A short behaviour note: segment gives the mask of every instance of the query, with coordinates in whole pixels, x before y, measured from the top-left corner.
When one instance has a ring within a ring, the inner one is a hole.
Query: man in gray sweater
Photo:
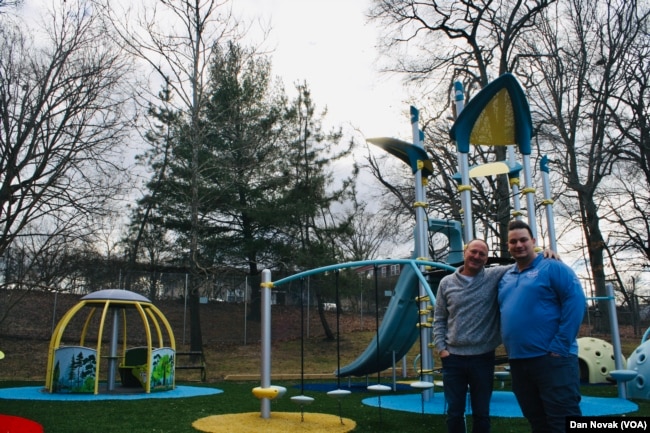
[[[493,386],[495,350],[501,342],[499,327],[499,308],[497,300],[497,289],[499,280],[510,266],[500,266],[485,268],[488,258],[488,246],[483,240],[475,239],[467,244],[464,253],[464,264],[452,274],[442,278],[438,288],[434,313],[433,334],[434,343],[442,361],[444,392],[447,403],[447,429],[449,433],[465,433],[465,402],[467,390],[469,385],[473,422],[472,433],[489,433],[491,428],[489,407]]]
[[[499,323],[498,286],[499,280],[514,265],[498,266],[485,268],[488,258],[488,245],[484,240],[474,239],[465,246],[463,265],[452,274],[444,277],[438,287],[434,312],[433,335],[434,344],[442,361],[444,391],[447,407],[447,425],[448,433],[465,433],[465,424],[466,394],[469,387],[473,421],[472,433],[487,433],[491,432],[489,407],[493,387],[495,360],[495,350],[501,343]],[[544,250],[544,257],[560,259],[554,251]]]

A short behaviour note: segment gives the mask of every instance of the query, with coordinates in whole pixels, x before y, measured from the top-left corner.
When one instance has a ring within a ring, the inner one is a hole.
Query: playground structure
[[[578,339],[578,343],[579,351],[578,355],[580,370],[581,382],[592,384],[609,383],[608,377],[610,376],[610,372],[616,370],[614,351],[613,345],[606,341],[601,339],[589,337],[583,337]]]
[[[421,133],[417,126],[418,111],[411,108],[415,144],[385,138],[368,140],[407,163],[412,169],[416,179],[416,204],[415,255],[410,259],[377,260],[343,263],[306,271],[274,282],[269,270],[263,271],[262,289],[261,384],[251,392],[260,400],[262,419],[270,418],[270,402],[286,393],[286,388],[270,384],[271,371],[270,304],[272,288],[320,273],[371,265],[397,264],[404,267],[375,338],[355,361],[343,367],[337,366],[335,373],[336,377],[366,376],[380,372],[391,366],[409,350],[420,336],[420,359],[419,378],[410,386],[418,393],[405,396],[421,398],[422,413],[430,413],[433,405],[433,358],[431,350],[431,313],[435,298],[435,288],[441,276],[454,271],[456,265],[462,261],[463,238],[470,239],[474,233],[467,229],[467,222],[427,220],[424,210],[426,206],[424,191],[427,176],[431,175],[431,165],[421,145]],[[87,295],[60,320],[52,336],[49,347],[46,388],[49,392],[80,392],[98,394],[102,366],[107,377],[107,392],[116,391],[116,373],[120,372],[122,385],[129,382],[148,393],[154,390],[174,388],[175,342],[172,330],[164,316],[148,299],[134,293],[122,290],[103,290]],[[650,377],[650,364],[644,362],[650,354],[650,346],[637,348],[638,367],[625,370],[619,359],[615,359],[613,370],[606,353],[602,361],[595,362],[587,352],[595,354],[602,348],[609,350],[605,342],[589,341],[585,348],[588,374],[600,379],[593,371],[607,369],[612,377],[618,377],[619,389],[627,385],[629,396],[635,396],[630,387],[645,385],[645,377]],[[514,193],[518,186],[519,171],[527,172],[526,164],[497,162],[470,168],[462,164],[459,168],[459,189],[463,195],[470,190],[469,178],[508,173]],[[508,98],[514,78],[505,78],[490,90],[493,97],[482,102],[495,105],[490,112],[496,116],[488,121],[497,124],[503,121],[500,116],[514,112],[513,103]],[[427,232],[446,234],[450,246],[446,264],[427,260]],[[128,347],[127,321],[130,325],[134,318],[141,323],[147,346]],[[89,311],[79,326],[83,331],[74,346],[66,345],[65,333],[82,311]],[[312,402],[312,398],[302,395],[291,399],[303,408]],[[369,385],[368,390],[382,394],[391,388],[379,385]],[[480,114],[473,117],[473,122],[483,125],[489,115]],[[513,217],[521,217],[524,213],[516,205]],[[87,347],[86,340],[97,340],[96,347]],[[342,398],[347,394],[336,391],[331,397]],[[130,354],[141,354],[141,359],[131,361]],[[517,129],[517,122],[505,123],[512,129]],[[523,192],[530,196],[534,191],[528,186]],[[610,348],[614,354],[621,352],[615,345]],[[547,211],[551,208],[552,201],[546,200]],[[514,399],[507,404],[516,406]],[[471,130],[472,122],[465,120]],[[67,373],[74,370],[76,376]]]
[[[146,393],[156,390],[174,389],[175,384],[174,363],[176,351],[174,335],[169,323],[163,314],[149,299],[130,291],[110,289],[97,291],[82,297],[79,303],[65,313],[57,325],[50,340],[45,388],[51,393],[59,392],[99,394],[102,368],[106,360],[106,392],[116,392],[117,375],[118,370],[122,387],[142,388]],[[142,334],[146,340],[146,346],[128,347],[127,322],[138,322],[138,318],[142,326]],[[81,327],[81,333],[75,345],[66,344],[65,332],[73,321]],[[95,347],[85,346],[88,339],[96,339],[97,343]],[[107,349],[104,339],[106,333],[109,337]],[[85,319],[76,313],[87,312]],[[121,340],[122,348],[118,349]],[[158,342],[154,347],[154,339]]]
[[[405,265],[395,288],[395,293],[377,330],[377,336],[354,362],[344,367],[338,367],[335,373],[338,377],[367,375],[378,373],[392,365],[410,349],[420,335],[420,362],[419,379],[411,386],[421,392],[423,406],[433,396],[433,359],[431,347],[432,313],[438,279],[427,280],[425,271],[435,268],[449,273],[456,269],[450,265],[462,262],[463,243],[474,238],[471,201],[471,178],[507,174],[513,195],[513,217],[519,219],[525,216],[519,201],[519,193],[525,194],[528,223],[536,240],[535,195],[530,164],[532,123],[526,96],[512,74],[504,74],[485,87],[464,108],[462,86],[455,82],[457,118],[449,134],[457,144],[459,171],[454,177],[458,182],[464,222],[427,220],[424,210],[427,206],[424,191],[428,178],[432,173],[432,165],[422,145],[423,134],[418,127],[418,110],[411,106],[411,122],[413,129],[413,144],[391,138],[378,138],[366,140],[403,161],[411,168],[415,178],[415,252],[412,260],[385,260],[354,262],[328,266],[304,272],[273,282],[269,270],[264,271],[261,287],[263,300],[267,291],[269,299],[271,289],[291,281],[319,273],[367,265],[396,264]],[[582,362],[590,380],[602,382],[598,374],[612,377],[618,382],[619,396],[625,398],[624,388],[632,373],[621,362],[619,334],[617,327],[611,331],[616,344],[604,347],[613,353],[604,355],[593,347],[599,342],[591,341],[584,345]],[[270,397],[264,395],[264,389],[276,396],[270,381],[270,339],[264,342],[270,327],[270,304],[266,306],[263,301],[261,386],[253,392],[261,401],[261,418],[270,418]],[[469,168],[468,157],[470,145],[507,146],[508,159]],[[548,159],[543,156],[540,165],[544,190],[544,204],[546,213],[546,229],[550,248],[557,251],[552,204],[548,175]],[[428,252],[427,231],[448,234],[449,252],[447,263],[430,262],[427,258]],[[514,151],[515,145],[522,156],[523,165],[516,162]],[[520,190],[519,174],[523,169],[524,187]],[[372,386],[367,387],[371,391],[386,391]],[[608,297],[614,305],[614,296]],[[615,322],[615,304],[613,310]]]
[[[646,400],[650,399],[650,340],[647,339],[650,334],[650,328],[648,328],[642,338],[641,343],[630,356],[627,362],[627,370],[634,373],[624,378],[626,383],[627,397],[632,398],[644,399]]]

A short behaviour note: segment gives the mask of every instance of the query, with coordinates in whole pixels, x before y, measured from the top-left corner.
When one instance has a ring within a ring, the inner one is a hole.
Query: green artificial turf
[[[250,392],[259,383],[226,381],[210,385],[225,391],[220,394],[210,396],[172,399],[149,399],[124,401],[106,400],[91,402],[28,401],[24,400],[0,400],[0,413],[28,418],[42,424],[46,433],[195,433],[191,423],[197,419],[212,415],[260,411],[260,403]],[[424,431],[446,431],[444,415],[426,415],[381,409],[364,405],[360,401],[374,394],[355,392],[342,400],[340,414],[338,401],[321,392],[305,392],[316,399],[311,405],[305,408],[306,412],[328,413],[352,419],[358,424],[354,432],[383,432],[420,433]],[[492,422],[494,432],[510,432],[517,433],[528,431],[527,422],[521,418],[505,418],[493,417]],[[290,396],[300,394],[299,389],[294,388],[295,382],[277,383],[288,388],[287,396],[272,402],[271,412],[300,412],[300,407],[290,401]],[[607,397],[617,397],[616,388],[612,386],[585,386],[582,390],[584,395]],[[639,406],[639,411],[629,415],[650,416],[650,401],[635,401]],[[0,381],[0,387],[35,386],[43,383]],[[471,416],[467,422],[471,427]]]

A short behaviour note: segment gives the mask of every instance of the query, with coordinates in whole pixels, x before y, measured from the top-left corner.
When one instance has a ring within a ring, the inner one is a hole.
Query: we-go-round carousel
[[[176,348],[172,328],[162,312],[146,297],[127,290],[110,289],[96,291],[85,296],[61,318],[50,339],[45,389],[52,393],[85,393],[116,392],[118,382],[116,376],[119,371],[121,387],[139,389],[147,393],[152,391],[169,390],[175,388],[174,364]],[[146,345],[129,346],[129,324],[140,322],[140,336],[144,332]],[[68,337],[66,331],[75,320],[82,320],[81,333],[76,341]],[[104,389],[100,388],[101,377],[106,377]],[[86,344],[89,340],[97,340],[93,348]]]

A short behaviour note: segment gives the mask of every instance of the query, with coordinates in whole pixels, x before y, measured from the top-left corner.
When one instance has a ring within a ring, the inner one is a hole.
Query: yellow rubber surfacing
[[[272,412],[269,419],[262,419],[260,412],[249,412],[247,413],[216,415],[210,416],[196,420],[191,426],[197,430],[209,433],[256,433],[260,432],[273,433],[283,433],[296,431],[317,433],[340,432],[351,432],[356,426],[356,422],[346,418],[342,419],[336,415],[304,412],[304,414],[291,412]]]

